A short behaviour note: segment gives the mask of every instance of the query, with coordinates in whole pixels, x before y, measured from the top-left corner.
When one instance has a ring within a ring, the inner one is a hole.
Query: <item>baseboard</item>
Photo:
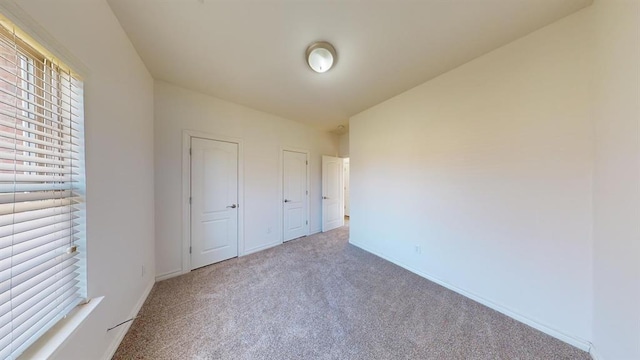
[[[280,245],[284,244],[285,243],[289,241],[284,242],[277,242],[261,246],[247,250],[242,254],[239,256],[244,256],[258,252],[264,250]],[[304,236],[309,236],[322,232],[320,231],[322,230],[318,229],[317,230],[313,230],[309,232],[309,234]],[[297,239],[292,239],[295,240]]]
[[[105,353],[104,360],[110,360],[113,356],[117,350],[124,337],[128,331],[133,321],[131,321],[119,327],[119,332],[114,340]],[[144,291],[141,297],[136,304],[129,318],[134,318],[139,312],[147,298],[153,287],[156,282],[151,282]]]
[[[309,236],[312,235],[316,234],[321,232],[321,230],[319,227],[318,229],[310,230],[309,235]]]
[[[273,243],[257,247],[247,250],[246,250],[239,256],[245,256],[251,254],[277,246],[282,244],[282,242],[276,242],[274,243]]]
[[[531,319],[507,308],[501,305],[495,303],[482,297],[450,284],[426,273],[411,267],[393,258],[381,254],[365,245],[350,241],[351,244],[403,268],[415,274],[425,278],[442,286],[501,313],[566,343],[589,353],[591,345],[588,341],[568,335],[560,331]]]
[[[155,281],[157,282],[178,276],[183,274],[182,270],[180,269],[158,275],[155,277]]]
[[[589,353],[592,359],[595,360],[604,360],[604,358],[598,353],[592,343],[591,345],[590,343],[591,347],[590,345]]]

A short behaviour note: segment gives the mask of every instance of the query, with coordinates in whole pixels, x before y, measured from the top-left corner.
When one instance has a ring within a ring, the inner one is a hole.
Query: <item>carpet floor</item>
[[[114,359],[431,359],[590,359],[588,354],[384,260],[348,244],[348,226],[339,229],[292,241],[258,253],[226,261],[196,270],[188,274],[157,283],[115,354]]]

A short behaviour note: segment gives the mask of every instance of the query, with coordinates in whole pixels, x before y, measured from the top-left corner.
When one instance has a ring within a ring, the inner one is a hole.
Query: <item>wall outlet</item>
[[[417,254],[421,254],[421,247],[420,245],[416,245],[415,248],[415,253]]]

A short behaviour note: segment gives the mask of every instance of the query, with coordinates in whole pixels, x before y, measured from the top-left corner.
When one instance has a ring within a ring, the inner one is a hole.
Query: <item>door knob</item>
[[[323,195],[323,199],[330,199],[328,197],[324,196]]]
[[[232,208],[233,209],[237,207],[237,205],[235,204],[230,205],[232,206],[227,206],[227,208]]]
[[[290,200],[285,199],[284,202],[287,203],[292,201]]]

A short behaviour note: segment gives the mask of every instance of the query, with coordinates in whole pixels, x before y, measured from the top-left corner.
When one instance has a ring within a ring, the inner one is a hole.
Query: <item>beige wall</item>
[[[110,357],[127,329],[125,325],[107,333],[106,329],[130,318],[141,304],[154,281],[154,265],[153,122],[153,81],[106,2],[102,0],[73,1],[21,0],[16,2],[37,29],[43,29],[76,59],[86,71],[85,84],[85,124],[87,205],[88,291],[89,297],[105,296],[104,300],[57,353],[53,358],[69,360],[104,359]]]
[[[595,150],[594,203],[595,210],[594,235],[594,322],[593,339],[594,349],[599,359],[640,359],[640,0],[601,0],[595,2],[596,22],[596,69],[594,83],[594,109],[596,144]]]
[[[585,9],[350,118],[351,201],[351,242],[475,299],[572,344],[587,350],[591,339],[592,289],[592,215],[593,132],[591,105],[592,41],[593,13]]]
[[[161,81],[155,81],[155,143],[156,159],[155,163],[156,183],[156,252],[157,276],[161,278],[178,275],[182,270],[182,133],[183,129],[242,139],[244,149],[244,204],[240,205],[244,212],[244,239],[239,250],[241,255],[279,244],[282,238],[282,227],[280,217],[282,202],[279,192],[282,179],[280,172],[280,152],[283,147],[310,150],[310,230],[313,234],[321,230],[321,156],[338,154],[338,140],[336,135],[316,130],[306,125],[171,85]]]
[[[349,156],[349,132],[346,133],[339,136],[339,156],[344,158],[348,158]]]
[[[184,128],[245,139],[246,251],[279,244],[281,227],[278,218],[278,154],[281,146],[311,149],[312,182],[311,230],[320,229],[320,154],[351,156],[352,208],[352,242],[582,348],[591,340],[600,359],[640,358],[640,146],[638,0],[596,0],[595,5],[469,63],[352,118],[350,139],[318,132],[303,125],[160,82],[155,83],[155,136],[153,129],[153,82],[104,0],[72,1],[20,0],[19,6],[86,67],[86,110],[89,295],[107,298],[55,356],[59,359],[96,359],[109,357],[127,326],[107,333],[105,329],[131,317],[153,282],[153,276],[180,272],[181,132]],[[155,141],[156,247],[154,252],[154,135]]]

